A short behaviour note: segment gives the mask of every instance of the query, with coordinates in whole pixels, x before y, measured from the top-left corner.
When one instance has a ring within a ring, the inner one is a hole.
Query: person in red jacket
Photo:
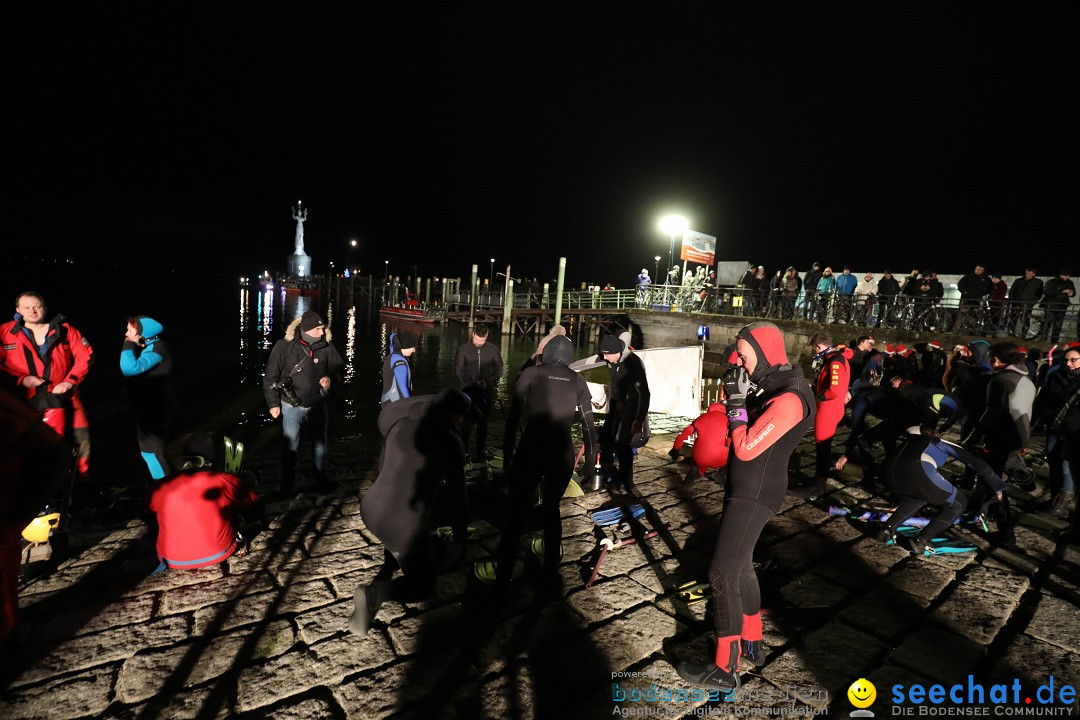
[[[853,355],[851,350],[842,345],[833,345],[830,334],[823,331],[815,334],[809,341],[815,353],[813,365],[818,371],[815,392],[817,403],[814,425],[816,449],[815,481],[807,496],[811,500],[821,497],[827,491],[827,480],[829,469],[832,464],[831,449],[837,426],[844,415],[850,380],[850,369],[848,361]]]
[[[50,321],[46,321],[47,307],[42,295],[31,290],[17,295],[14,320],[0,326],[0,370],[9,377],[11,385],[30,407],[42,413],[45,423],[71,442],[76,451],[79,472],[85,478],[89,472],[90,438],[86,413],[77,388],[85,379],[93,359],[93,350],[88,340],[61,315],[57,315]]]
[[[692,453],[693,465],[687,474],[684,482],[689,482],[706,473],[709,468],[726,468],[730,445],[727,409],[722,403],[714,403],[709,406],[708,411],[697,418],[678,435],[669,454],[674,459],[678,458],[685,443],[695,432],[697,436],[693,444]]]
[[[156,545],[161,564],[158,569],[193,569],[219,563],[244,549],[244,541],[240,534],[241,520],[250,520],[261,511],[260,501],[247,483],[235,475],[215,470],[214,464],[223,465],[218,449],[223,446],[211,433],[197,433],[186,442],[184,455],[187,461],[184,469],[161,482],[150,496],[149,509],[155,513],[159,528]]]

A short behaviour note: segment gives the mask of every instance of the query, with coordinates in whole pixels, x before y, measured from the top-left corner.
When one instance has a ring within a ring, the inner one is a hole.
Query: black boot
[[[1060,490],[1054,500],[1050,511],[1050,515],[1055,518],[1062,519],[1068,519],[1071,505],[1075,498],[1075,493],[1071,491]]]
[[[740,643],[741,648],[740,667],[759,668],[764,664],[765,658],[764,650],[760,640],[755,641],[741,640]]]
[[[676,667],[677,673],[685,680],[695,685],[710,689],[716,689],[725,694],[730,693],[739,688],[741,684],[738,669],[740,651],[739,636],[718,638],[717,655],[717,660],[723,659],[724,668],[715,662],[681,662]]]

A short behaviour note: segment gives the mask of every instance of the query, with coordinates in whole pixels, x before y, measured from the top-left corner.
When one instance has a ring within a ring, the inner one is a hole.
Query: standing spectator
[[[870,324],[870,318],[873,313],[873,307],[878,291],[879,284],[872,273],[867,272],[859,282],[855,289],[855,300],[859,311],[856,316],[861,322],[861,324]]]
[[[628,492],[633,488],[633,441],[644,429],[651,397],[644,364],[621,339],[611,335],[606,335],[601,339],[600,352],[609,369],[611,376],[607,417],[599,433],[601,450],[609,467],[614,457],[618,464],[618,469],[613,482]]]
[[[1035,276],[1037,269],[1033,267],[1027,267],[1021,277],[1016,278],[1009,289],[1008,296],[1010,303],[1010,315],[1008,333],[1015,336],[1026,337],[1029,329],[1032,310],[1043,295],[1043,281]]]
[[[382,407],[391,402],[411,397],[413,388],[411,370],[409,359],[415,352],[419,341],[419,336],[414,332],[406,330],[396,333],[391,333],[389,340],[389,353],[383,362],[382,371],[383,384],[380,402]]]
[[[986,274],[984,264],[978,264],[972,272],[962,277],[957,284],[957,288],[960,293],[961,304],[973,307],[990,293],[991,280]]]
[[[910,297],[914,297],[921,284],[920,274],[920,270],[916,268],[912,270],[905,280],[902,289],[902,294]]]
[[[805,319],[813,319],[816,307],[817,284],[822,274],[822,268],[820,263],[814,262],[811,269],[806,274],[803,280],[803,287],[805,290],[803,302],[803,315]]]
[[[1003,315],[1004,303],[1007,293],[1007,287],[1004,282],[1001,274],[993,274],[991,277],[991,287],[988,298],[988,305],[990,316],[990,321],[994,329],[1001,329],[1003,322]]]
[[[636,279],[636,286],[638,290],[648,289],[648,286],[652,284],[652,280],[646,268],[643,267]]]
[[[93,350],[88,340],[60,314],[47,321],[47,306],[42,296],[33,290],[17,295],[14,319],[0,327],[0,370],[10,376],[17,392],[28,405],[42,414],[45,423],[60,435],[66,438],[75,449],[78,470],[84,481],[89,479],[90,459],[90,436],[86,412],[77,388],[85,379],[93,360]]]
[[[1050,510],[1052,517],[1067,518],[1075,503],[1075,482],[1080,469],[1080,347],[1069,347],[1064,354],[1064,368],[1051,374],[1037,395],[1034,406],[1036,423],[1047,426],[1046,452],[1050,468],[1050,485],[1055,498]]]
[[[488,423],[498,383],[502,376],[504,367],[499,348],[488,342],[489,327],[485,324],[480,323],[475,326],[470,341],[459,346],[456,356],[456,372],[462,390],[470,399],[477,427],[476,461],[483,462],[493,457],[486,449],[488,430]],[[464,442],[467,450],[468,446],[469,425],[465,425]]]
[[[298,463],[301,426],[306,422],[312,435],[316,490],[332,490],[337,484],[327,478],[327,453],[328,417],[326,401],[331,387],[342,382],[343,361],[335,347],[330,344],[331,335],[318,313],[309,310],[286,327],[285,337],[274,345],[267,363],[263,384],[264,393],[272,419],[281,418],[285,445],[283,449],[281,489],[282,494],[291,494],[294,488],[296,467]]]
[[[927,271],[925,280],[927,279],[931,289],[931,296],[937,304],[943,299],[944,293],[944,287],[938,278],[938,274],[934,271]]]
[[[1046,318],[1041,336],[1056,344],[1059,339],[1064,318],[1072,299],[1076,293],[1075,285],[1070,278],[1071,272],[1070,268],[1062,268],[1059,272],[1058,277],[1052,278],[1045,283],[1044,288],[1043,306],[1046,310]]]
[[[845,266],[840,275],[836,277],[836,309],[834,313],[835,321],[844,324],[850,321],[853,307],[854,293],[858,283],[857,278],[852,274],[849,266]]]
[[[821,323],[828,323],[829,306],[836,284],[831,268],[826,266],[817,284],[817,301],[818,307],[815,320]]]
[[[900,286],[899,282],[893,275],[889,269],[886,269],[878,284],[877,294],[879,299],[878,316],[878,325],[891,321],[896,298],[900,293]]]
[[[795,309],[795,305],[801,286],[801,282],[796,272],[794,267],[788,267],[781,281],[782,307],[781,318],[790,319],[794,316]]]
[[[163,479],[171,472],[165,453],[165,443],[176,407],[169,381],[172,363],[171,355],[161,337],[163,326],[154,319],[144,315],[129,319],[120,358],[120,368],[127,381],[130,401],[135,411],[137,436],[140,452],[153,480]]]

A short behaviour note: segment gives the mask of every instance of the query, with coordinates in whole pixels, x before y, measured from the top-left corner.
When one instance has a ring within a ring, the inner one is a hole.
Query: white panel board
[[[649,411],[685,417],[697,417],[700,413],[700,402],[703,350],[701,345],[671,348],[655,348],[633,351],[641,359],[645,367],[651,395]],[[588,383],[593,400],[594,413],[607,413],[607,384]]]

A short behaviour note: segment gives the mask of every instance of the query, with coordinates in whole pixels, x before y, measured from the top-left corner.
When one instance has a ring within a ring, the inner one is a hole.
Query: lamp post
[[[661,256],[658,255],[654,257],[655,264],[654,265],[654,269],[653,282],[658,284],[658,266]]]
[[[681,235],[688,227],[688,222],[686,218],[680,215],[673,214],[662,217],[659,224],[660,228],[670,236],[669,261],[667,268],[669,274],[673,264],[673,258],[675,239],[677,235]]]
[[[489,263],[490,261],[489,276],[489,292],[493,282],[493,266],[496,258],[490,258]]]

